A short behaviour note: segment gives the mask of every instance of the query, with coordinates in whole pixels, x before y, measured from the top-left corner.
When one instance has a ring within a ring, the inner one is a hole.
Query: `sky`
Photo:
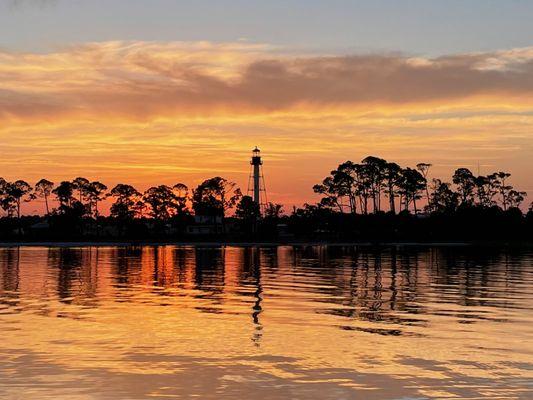
[[[413,167],[418,162],[433,163],[429,175],[449,180],[454,169],[463,165],[483,174],[503,169],[512,173],[512,184],[533,194],[533,10],[533,2],[520,0],[416,1],[294,1],[48,0],[0,0],[0,175],[7,179],[24,179],[33,183],[44,176],[56,182],[81,176],[100,180],[111,186],[119,182],[133,184],[142,189],[159,183],[196,185],[205,178],[218,174],[235,181],[246,191],[251,149],[257,145],[263,151],[265,176],[269,199],[289,206],[316,199],[310,189],[340,163],[348,159],[358,161],[370,154]]]

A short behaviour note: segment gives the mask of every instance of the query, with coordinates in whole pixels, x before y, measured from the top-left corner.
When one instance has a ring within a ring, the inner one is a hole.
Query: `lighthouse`
[[[260,149],[256,146],[252,151],[252,157],[250,162],[251,168],[248,187],[248,194],[251,194],[254,201],[260,208],[262,212],[267,201],[266,198],[266,191],[263,173],[262,168],[263,163],[261,157]]]

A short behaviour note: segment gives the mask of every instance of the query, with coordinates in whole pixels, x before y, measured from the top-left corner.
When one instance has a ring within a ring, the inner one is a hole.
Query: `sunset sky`
[[[0,0],[0,176],[10,180],[25,179],[32,183],[43,177],[56,182],[78,176],[101,180],[110,187],[119,182],[135,184],[140,190],[159,183],[196,185],[205,178],[219,174],[235,181],[246,191],[251,149],[256,145],[262,149],[269,200],[291,205],[315,200],[311,187],[346,159],[358,161],[371,154],[411,167],[422,161],[434,164],[429,175],[449,180],[454,169],[462,165],[484,174],[501,169],[512,173],[515,187],[533,193],[533,2],[524,0],[480,1],[431,1],[292,1],[50,0]]]

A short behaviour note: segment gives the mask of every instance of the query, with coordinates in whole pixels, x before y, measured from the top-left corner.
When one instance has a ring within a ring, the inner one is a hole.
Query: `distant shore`
[[[392,246],[407,247],[445,247],[468,246],[518,246],[533,247],[533,242],[527,241],[522,242],[510,241],[464,241],[454,242],[450,241],[442,242],[415,242],[411,241],[405,242],[394,241],[372,242],[345,242],[323,241],[262,241],[254,242],[250,241],[246,242],[232,241],[129,241],[105,241],[101,242],[97,241],[76,241],[72,242],[64,241],[23,242],[19,241],[17,242],[0,242],[0,248],[19,247],[58,247],[62,248],[77,247],[121,247],[144,246],[184,246],[207,247],[220,247],[224,246],[235,247],[266,247],[289,246],[318,246],[341,247],[359,246],[368,247]]]

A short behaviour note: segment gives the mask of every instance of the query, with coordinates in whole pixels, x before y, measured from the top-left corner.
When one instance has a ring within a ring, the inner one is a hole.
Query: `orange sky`
[[[47,53],[0,52],[0,134],[1,142],[0,175],[6,179],[24,179],[32,183],[43,177],[56,182],[78,176],[101,180],[110,187],[118,182],[135,184],[140,190],[154,184],[182,182],[192,187],[205,178],[219,174],[235,181],[246,191],[250,151],[256,144],[263,151],[265,175],[270,200],[290,205],[315,200],[311,187],[338,164],[348,159],[358,161],[371,154],[411,167],[421,161],[435,164],[429,175],[448,178],[456,167],[466,166],[477,172],[478,163],[483,174],[502,169],[513,173],[512,184],[533,194],[533,63],[533,47],[486,53],[459,54],[435,58],[411,58],[396,54],[367,54],[352,56],[337,56],[298,54],[266,44],[190,42],[102,42],[70,47]],[[31,204],[26,211],[35,210],[39,205]]]

